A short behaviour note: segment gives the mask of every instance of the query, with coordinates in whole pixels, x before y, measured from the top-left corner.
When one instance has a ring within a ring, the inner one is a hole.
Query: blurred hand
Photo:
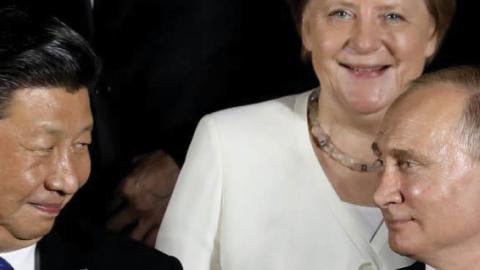
[[[112,205],[112,209],[117,209],[116,214],[111,217],[107,224],[107,228],[116,231],[120,231],[124,230],[130,225],[135,224],[130,233],[131,237],[153,247],[155,243],[157,233],[179,173],[179,167],[169,155],[160,150],[153,153],[142,156],[130,174],[123,179]]]

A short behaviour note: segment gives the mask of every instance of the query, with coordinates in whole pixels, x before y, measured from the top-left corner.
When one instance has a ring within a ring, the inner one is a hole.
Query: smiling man
[[[90,171],[90,160],[88,150],[88,144],[90,144],[93,121],[90,111],[88,93],[85,88],[81,88],[74,92],[69,92],[64,88],[46,88],[32,87],[19,90],[11,97],[8,107],[3,111],[3,117],[0,121],[0,163],[3,167],[0,171],[1,186],[0,207],[0,250],[4,251],[21,248],[35,243],[50,230],[57,215],[75,193],[86,181]]]
[[[129,240],[100,233],[69,228],[70,237],[62,238],[62,234],[49,234],[57,216],[78,190],[85,184],[90,173],[90,157],[88,147],[92,139],[93,119],[90,108],[89,91],[93,88],[98,72],[96,56],[84,39],[58,20],[34,15],[11,7],[0,10],[0,270],[77,269],[182,269],[178,260]]]
[[[389,232],[389,241],[391,248],[399,253],[413,257],[428,264],[426,269],[448,270],[467,269],[471,270],[480,269],[480,103],[480,69],[467,67],[461,67],[444,70],[424,76],[413,83],[408,91],[399,98],[388,111],[373,149],[384,164],[381,180],[375,195],[375,201],[382,210]]]
[[[49,232],[58,214],[79,188],[86,182],[90,172],[90,161],[88,146],[91,142],[91,133],[93,126],[93,120],[90,110],[88,88],[93,86],[97,73],[95,55],[82,38],[56,20],[45,20],[38,18],[30,18],[27,14],[12,8],[0,10],[0,180],[0,253],[26,248],[29,253],[34,250],[33,245]]]

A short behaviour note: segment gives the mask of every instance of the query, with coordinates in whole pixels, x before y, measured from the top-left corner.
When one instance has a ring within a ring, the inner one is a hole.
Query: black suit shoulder
[[[175,258],[135,241],[119,235],[102,231],[95,231],[89,227],[88,230],[77,225],[76,227],[62,228],[55,227],[53,231],[41,240],[37,246],[40,269],[57,270],[81,269],[96,270],[122,269],[129,270],[133,269],[138,270],[182,270],[180,262]]]
[[[420,262],[416,262],[416,263],[410,266],[404,268],[398,269],[401,270],[425,270],[425,266],[424,264]]]

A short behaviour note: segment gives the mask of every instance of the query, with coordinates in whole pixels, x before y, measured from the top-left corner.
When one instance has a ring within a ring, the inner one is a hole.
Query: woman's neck
[[[324,132],[329,135],[335,145],[336,145],[345,153],[357,158],[370,160],[375,158],[371,150],[371,145],[375,139],[377,133],[386,110],[386,109],[373,114],[363,115],[346,109],[343,105],[336,102],[331,98],[321,92],[318,101],[318,113],[317,120]]]
[[[365,116],[345,113],[344,109],[335,104],[329,99],[319,96],[318,102],[318,113],[313,115],[312,121],[317,121],[323,131],[330,138],[330,142],[344,155],[344,160],[358,160],[354,163],[363,164],[373,164],[376,158],[371,149],[371,145],[374,140],[382,118],[383,114],[371,115]],[[341,200],[347,202],[355,204],[373,206],[373,194],[378,184],[378,180],[375,172],[361,172],[346,166],[319,148],[313,139],[315,135],[311,134],[312,144],[319,161],[327,177]],[[312,103],[313,106],[317,105]]]

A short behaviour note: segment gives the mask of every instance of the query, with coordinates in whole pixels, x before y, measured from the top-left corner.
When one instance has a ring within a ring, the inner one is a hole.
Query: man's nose
[[[80,181],[78,169],[75,163],[75,157],[68,153],[65,153],[53,161],[52,167],[54,168],[54,171],[46,182],[46,188],[49,190],[58,192],[64,195],[72,195],[79,189],[80,185]]]
[[[351,36],[349,40],[348,47],[354,52],[361,55],[372,53],[380,49],[382,45],[383,31],[378,23],[373,19],[368,17],[366,18],[360,16],[352,27]]]
[[[400,189],[400,179],[398,173],[395,168],[393,168],[386,166],[379,176],[380,179],[379,184],[374,194],[374,200],[377,206],[381,208],[387,208],[389,205],[402,203],[404,199]]]

